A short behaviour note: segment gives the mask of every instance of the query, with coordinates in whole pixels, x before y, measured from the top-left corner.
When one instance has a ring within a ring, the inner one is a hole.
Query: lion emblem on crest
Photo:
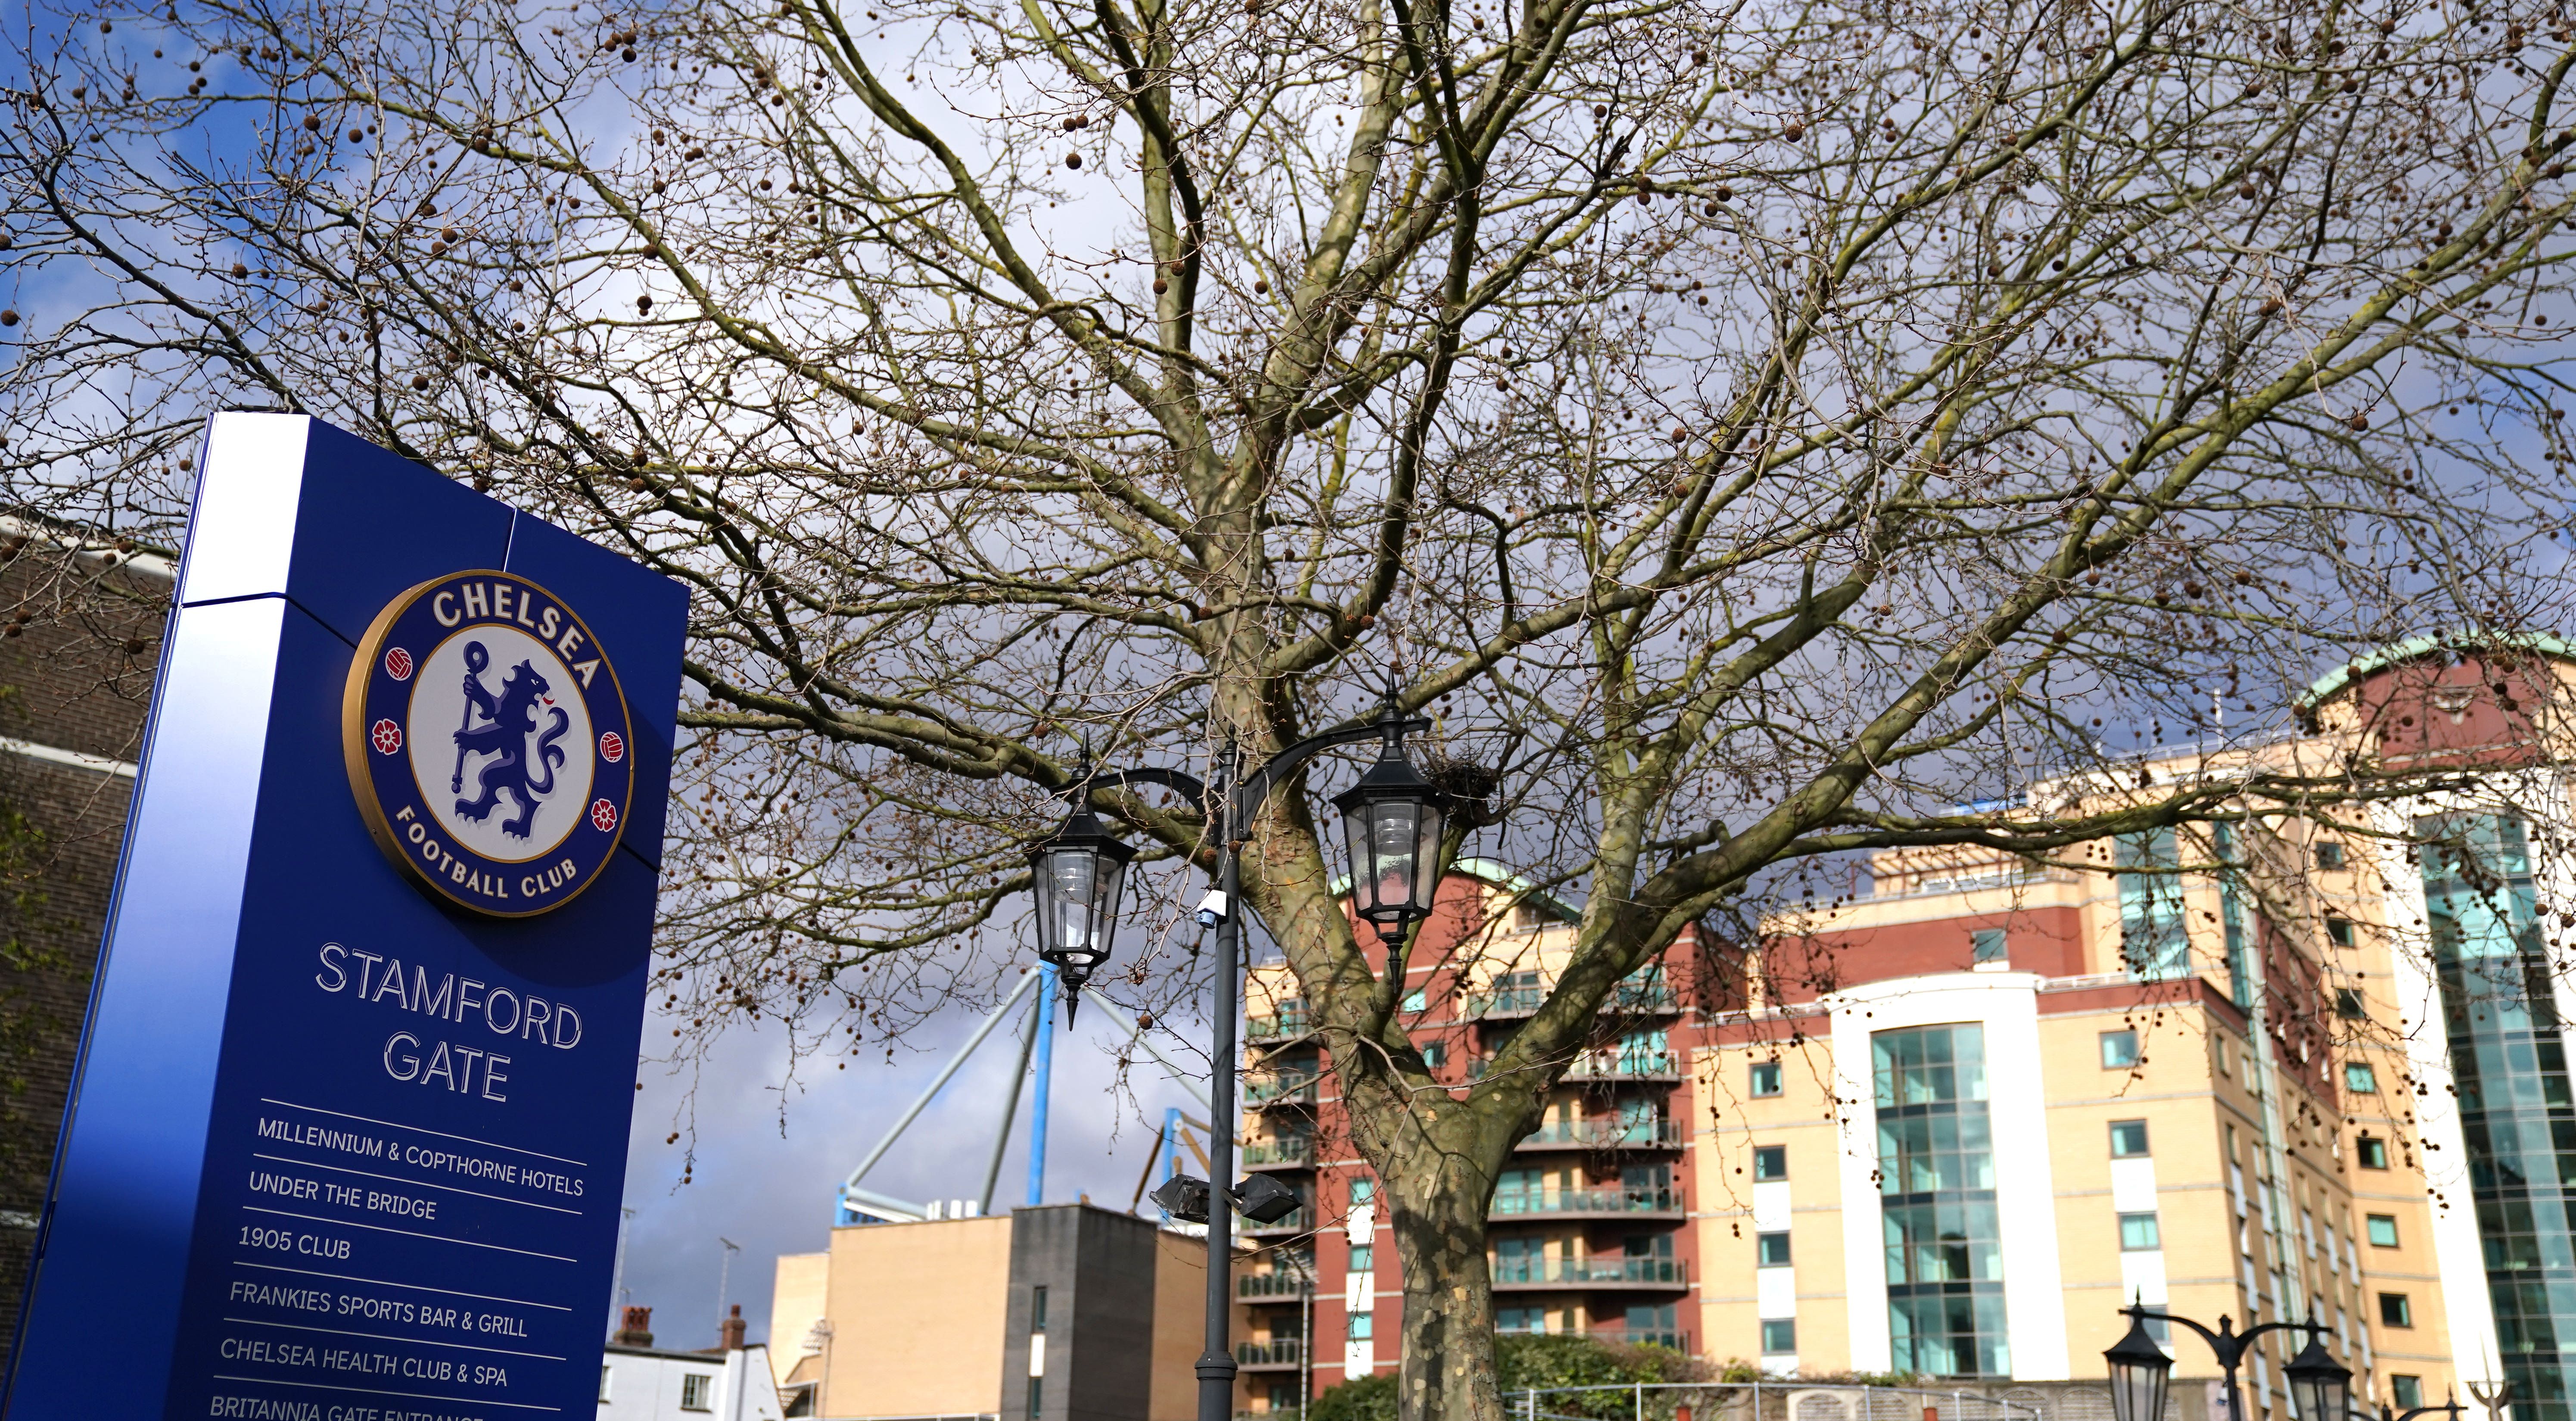
[[[481,642],[470,642],[464,649],[467,670],[462,687],[468,703],[463,724],[454,734],[458,754],[450,791],[459,794],[454,808],[460,816],[479,822],[487,818],[506,793],[518,803],[518,813],[501,821],[504,833],[523,840],[531,835],[540,800],[555,790],[554,771],[564,765],[567,753],[555,742],[567,733],[571,719],[561,706],[550,706],[551,725],[538,735],[535,714],[538,703],[551,689],[549,681],[526,660],[510,670],[497,697],[483,684],[482,674],[491,662],[489,653]],[[478,798],[461,797],[467,757],[476,754],[493,756],[477,770]]]

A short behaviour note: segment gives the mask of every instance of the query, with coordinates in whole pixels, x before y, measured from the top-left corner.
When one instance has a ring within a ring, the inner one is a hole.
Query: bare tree
[[[1775,4],[1442,0],[920,0],[396,6],[369,0],[199,0],[125,11],[50,7],[20,43],[8,133],[7,473],[19,504],[166,547],[183,504],[189,422],[226,403],[310,410],[630,551],[694,590],[685,803],[662,977],[681,1033],[761,1010],[858,1049],[993,970],[971,946],[1024,889],[1019,846],[1051,825],[1077,760],[1202,762],[1224,742],[1254,758],[1370,708],[1382,668],[1435,721],[1462,828],[1584,903],[1575,959],[1474,1086],[1440,1086],[1395,1017],[1402,979],[1355,943],[1300,783],[1252,831],[1246,893],[1302,982],[1390,1214],[1406,1286],[1404,1415],[1495,1418],[1484,1216],[1498,1171],[1621,976],[1787,868],[1873,846],[1973,844],[2036,857],[2141,826],[2284,814],[2393,787],[2368,756],[2035,809],[2015,799],[2035,779],[2135,775],[2130,752],[2176,735],[2268,735],[2317,666],[2421,628],[2511,631],[2559,611],[2553,537],[2568,457],[2544,322],[2562,314],[2564,13],[2538,0],[2407,8],[2289,0]],[[1100,795],[1179,887],[1210,859],[1195,805]],[[1178,939],[1131,959],[1140,1005],[1181,1001],[1192,960]]]

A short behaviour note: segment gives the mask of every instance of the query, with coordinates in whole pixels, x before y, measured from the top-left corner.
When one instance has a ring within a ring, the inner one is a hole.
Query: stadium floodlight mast
[[[1381,754],[1359,781],[1332,801],[1344,816],[1354,910],[1392,950],[1430,913],[1448,812],[1446,798],[1404,755],[1404,737],[1428,733],[1429,721],[1404,715],[1391,681],[1379,714],[1370,721],[1324,732],[1293,744],[1246,774],[1232,744],[1220,754],[1214,784],[1181,771],[1155,768],[1102,771],[1082,766],[1067,791],[1074,807],[1061,829],[1029,850],[1038,908],[1040,956],[1060,969],[1067,1003],[1108,955],[1126,869],[1137,852],[1106,831],[1089,805],[1094,792],[1134,785],[1160,785],[1197,800],[1216,822],[1217,882],[1195,913],[1216,935],[1209,1166],[1218,1180],[1233,1175],[1235,1018],[1240,1004],[1240,851],[1244,830],[1278,787],[1323,751],[1377,738]],[[1234,1208],[1218,1207],[1209,1182],[1178,1174],[1154,1191],[1153,1198],[1177,1219],[1206,1223],[1208,1255],[1204,1351],[1194,1366],[1199,1383],[1198,1421],[1230,1421],[1237,1367],[1231,1348],[1231,1214],[1238,1211],[1256,1223],[1277,1222],[1300,1206],[1296,1193],[1263,1174],[1223,1191]]]
[[[2345,1421],[2350,1410],[2350,1370],[2334,1360],[2322,1347],[2323,1325],[2315,1320],[2262,1323],[2241,1333],[2233,1330],[2231,1318],[2223,1314],[2215,1331],[2191,1319],[2147,1308],[2142,1304],[2119,1310],[2133,1319],[2131,1329],[2104,1354],[2109,1370],[2115,1421],[2161,1421],[2173,1360],[2145,1328],[2149,1319],[2183,1324],[2209,1343],[2223,1372],[2229,1421],[2244,1421],[2245,1416],[2238,1380],[2239,1367],[2252,1342],[2268,1332],[2302,1328],[2310,1335],[2307,1345],[2283,1368],[2300,1421]]]

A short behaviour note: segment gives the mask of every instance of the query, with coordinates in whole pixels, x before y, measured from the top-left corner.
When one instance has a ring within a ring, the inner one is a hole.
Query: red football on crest
[[[613,731],[602,733],[599,740],[599,748],[602,758],[612,763],[622,760],[625,749],[621,735]]]
[[[411,655],[403,647],[393,647],[386,652],[383,664],[388,674],[397,681],[407,681],[415,669]]]
[[[401,749],[403,741],[402,731],[395,721],[388,718],[376,721],[370,729],[370,741],[381,754],[393,755]]]

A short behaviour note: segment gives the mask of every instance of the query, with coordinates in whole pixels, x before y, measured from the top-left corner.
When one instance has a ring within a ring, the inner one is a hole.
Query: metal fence
[[[2041,1404],[1971,1391],[1779,1380],[1733,1383],[1650,1383],[1518,1390],[1505,1394],[1514,1421],[2052,1421]]]

